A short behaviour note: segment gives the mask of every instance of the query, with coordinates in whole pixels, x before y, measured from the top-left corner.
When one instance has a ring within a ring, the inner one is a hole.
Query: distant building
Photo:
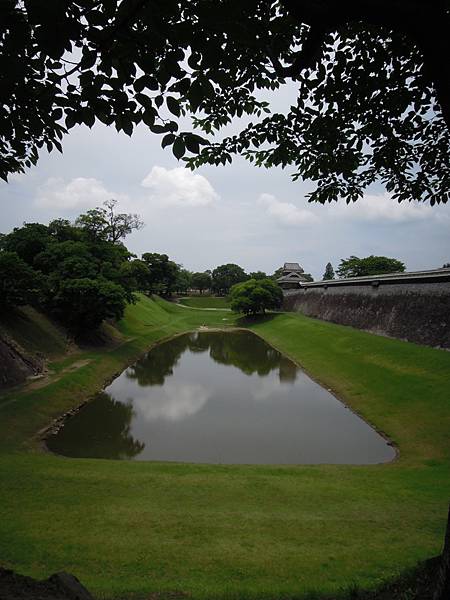
[[[304,269],[297,263],[292,262],[284,263],[282,276],[276,280],[280,287],[284,289],[297,289],[301,283],[307,281],[304,275]]]

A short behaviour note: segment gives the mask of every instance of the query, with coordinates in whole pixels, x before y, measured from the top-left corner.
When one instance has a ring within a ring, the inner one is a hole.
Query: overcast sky
[[[71,219],[111,198],[118,199],[120,212],[138,213],[146,224],[143,229],[130,235],[125,242],[129,249],[139,255],[144,252],[162,252],[191,270],[204,270],[228,262],[238,263],[248,271],[261,270],[271,273],[286,261],[297,261],[316,278],[321,278],[328,260],[336,268],[342,258],[350,256],[384,255],[401,259],[409,270],[441,267],[444,262],[450,262],[450,206],[431,207],[425,204],[393,202],[381,186],[374,186],[362,200],[350,206],[343,202],[325,206],[309,204],[304,197],[313,186],[304,182],[291,182],[289,169],[258,169],[240,158],[226,167],[207,167],[194,172],[187,170],[173,156],[170,149],[161,150],[159,138],[141,125],[131,138],[111,127],[96,125],[91,131],[82,125],[71,132],[63,142],[64,154],[43,152],[37,166],[21,175],[11,177],[10,183],[0,183],[0,200],[2,207],[0,231],[5,233],[25,222],[47,222],[58,217]],[[289,102],[289,93],[281,98]]]

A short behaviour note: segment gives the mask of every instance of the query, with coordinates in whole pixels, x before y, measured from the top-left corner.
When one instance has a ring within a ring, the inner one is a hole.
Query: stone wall
[[[427,281],[413,280],[392,280],[384,282],[373,280],[355,282],[347,281],[307,284],[296,290],[284,290],[284,310],[297,311],[309,316],[370,331],[375,333],[435,347],[450,348],[450,281],[444,280]]]
[[[43,361],[35,357],[28,355],[14,340],[3,334],[0,337],[0,390],[23,382],[29,377],[41,373],[43,369]]]

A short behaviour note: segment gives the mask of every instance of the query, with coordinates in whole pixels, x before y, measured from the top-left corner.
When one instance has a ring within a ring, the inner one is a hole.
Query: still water
[[[66,423],[58,434],[48,439],[48,446],[54,452],[73,457],[197,462],[202,463],[283,464],[343,463],[364,464],[383,462],[393,459],[395,452],[382,437],[326,390],[312,380],[290,360],[250,332],[197,332],[180,336],[157,346],[124,372]]]

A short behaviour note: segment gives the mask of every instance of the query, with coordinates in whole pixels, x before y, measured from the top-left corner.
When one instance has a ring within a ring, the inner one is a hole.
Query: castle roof
[[[303,273],[304,271],[300,265],[298,264],[300,263],[292,262],[285,262],[283,268],[284,271],[295,272],[299,272]]]

